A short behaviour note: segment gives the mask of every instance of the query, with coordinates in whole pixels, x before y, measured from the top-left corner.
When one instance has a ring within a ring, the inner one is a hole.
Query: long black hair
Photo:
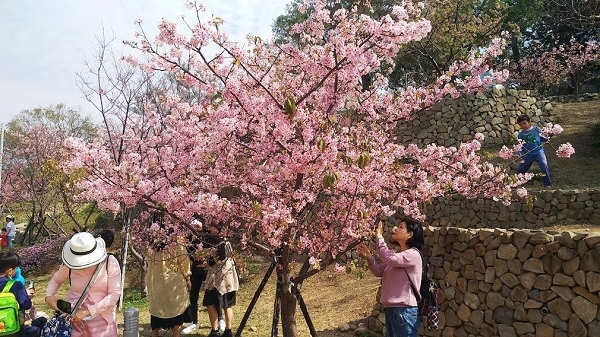
[[[407,240],[407,245],[412,248],[416,248],[420,251],[422,251],[424,243],[424,235],[423,228],[420,222],[413,219],[405,219],[404,221],[406,224],[406,229],[413,234],[412,237]]]

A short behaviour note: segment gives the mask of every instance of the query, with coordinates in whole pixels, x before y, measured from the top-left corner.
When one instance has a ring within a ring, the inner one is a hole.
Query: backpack
[[[423,271],[421,285],[419,293],[421,297],[419,304],[421,308],[427,306],[436,306],[439,304],[438,299],[438,294],[439,286],[438,284],[425,269]]]
[[[15,281],[13,280],[9,280],[0,294],[0,336],[15,334],[19,332],[21,327],[19,304],[14,294],[10,291]]]
[[[422,272],[422,280],[418,293],[416,288],[405,269],[408,279],[414,294],[417,299],[419,316],[423,317],[427,317],[427,329],[430,331],[437,331],[439,328],[439,323],[438,306],[440,298],[440,290],[439,285],[431,276],[427,271],[429,264],[424,264]],[[423,256],[421,261],[424,261]]]

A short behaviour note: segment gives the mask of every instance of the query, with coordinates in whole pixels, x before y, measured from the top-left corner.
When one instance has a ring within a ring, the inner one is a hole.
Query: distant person
[[[361,243],[357,248],[357,253],[361,256],[366,257],[371,271],[376,276],[382,278],[381,283],[380,303],[384,306],[386,337],[417,337],[420,324],[420,318],[418,310],[418,301],[411,285],[411,281],[416,289],[420,289],[423,265],[420,251],[423,246],[424,238],[422,225],[412,220],[399,221],[391,230],[391,239],[399,244],[400,248],[398,252],[389,249],[383,238],[383,223],[379,222],[376,232],[376,250],[381,263],[377,262],[366,245]]]
[[[114,233],[113,231],[109,229],[105,229],[99,233],[99,236],[104,240],[107,250],[111,247],[114,242]]]
[[[180,337],[185,315],[189,305],[190,270],[190,263],[187,252],[183,246],[168,241],[170,235],[160,235],[151,245],[149,254],[147,258],[148,264],[148,271],[146,275],[146,281],[148,292],[151,332],[151,337],[158,337],[160,329],[170,329],[174,337]]]
[[[66,299],[72,306],[76,304],[90,282],[97,268],[100,268],[98,274],[80,308],[70,316],[72,328],[71,337],[118,337],[116,309],[121,290],[121,273],[118,261],[112,256],[107,256],[103,238],[95,238],[91,233],[81,232],[72,236],[70,240],[64,244],[62,254],[62,264],[53,276],[48,285],[45,299],[50,308],[57,312],[58,308],[56,295],[62,283],[69,282],[70,286]]]
[[[13,245],[13,241],[15,236],[16,230],[14,221],[14,217],[11,215],[7,215],[6,218],[6,222],[7,222],[6,226],[7,234],[7,247],[12,249]]]
[[[490,78],[494,76],[494,63],[492,59],[487,59],[485,62],[487,66],[488,70],[481,74],[480,73],[480,78],[481,80],[485,80],[486,78],[491,77]],[[490,89],[503,89],[504,87],[503,85],[492,82],[487,88]]]
[[[8,238],[7,234],[7,230],[5,227],[1,229],[0,234],[0,247],[3,248],[7,247]]]
[[[0,252],[0,289],[4,289],[7,284],[15,276],[16,271],[20,264],[20,258],[15,252],[11,251]],[[12,292],[15,296],[19,305],[19,309],[22,311],[29,310],[32,306],[32,299],[35,295],[35,289],[31,288],[26,288],[20,281],[14,281],[14,282],[8,291]],[[42,329],[46,322],[46,318],[37,318],[26,325],[22,323],[20,331],[15,335],[19,337],[38,337],[41,329]]]
[[[208,337],[219,337],[219,321],[218,308],[222,307],[225,323],[225,328],[221,337],[232,337],[233,306],[236,304],[236,296],[239,289],[239,279],[234,260],[232,256],[232,248],[230,242],[221,238],[216,245],[216,253],[214,257],[209,260],[209,267],[205,283],[205,291],[203,300],[203,304],[207,309],[211,327],[211,331]]]
[[[543,183],[545,187],[552,187],[549,170],[549,168],[543,147],[543,143],[549,140],[540,135],[540,129],[536,126],[532,126],[532,125],[529,115],[522,115],[517,118],[517,123],[521,130],[518,134],[518,139],[523,141],[523,146],[519,154],[523,161],[518,164],[516,171],[517,174],[526,173],[530,168],[533,162],[537,162],[541,172],[544,174]]]

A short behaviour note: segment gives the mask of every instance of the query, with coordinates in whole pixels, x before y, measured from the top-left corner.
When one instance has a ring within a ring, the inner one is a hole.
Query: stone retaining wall
[[[463,96],[457,99],[448,98],[442,101],[429,111],[418,114],[414,120],[408,121],[398,126],[399,141],[403,143],[415,143],[421,146],[432,143],[450,146],[473,139],[474,135],[479,132],[485,135],[484,142],[489,145],[509,144],[515,142],[517,129],[516,118],[522,114],[528,114],[536,125],[542,125],[549,122],[556,123],[556,117],[552,115],[553,105],[547,98],[540,97],[535,91],[496,88]],[[516,198],[512,205],[506,207],[500,203],[485,199],[467,200],[460,196],[438,198],[425,208],[430,225],[437,226],[453,226],[467,228],[481,227],[506,228],[538,228],[549,225],[564,223],[589,223],[600,224],[600,189],[583,191],[577,190],[562,190],[530,192],[533,197],[523,200]]]
[[[484,144],[502,144],[511,143],[516,137],[515,131],[517,130],[516,118],[522,114],[528,114],[534,123],[541,125],[550,122],[557,122],[552,114],[553,106],[547,99],[539,97],[534,91],[509,89],[491,89],[487,91],[466,95],[457,99],[447,98],[443,100],[430,110],[416,115],[415,119],[399,124],[397,131],[399,136],[398,140],[402,143],[414,143],[420,146],[432,143],[447,146],[456,145],[460,142],[471,141],[477,132],[485,134]]]
[[[440,308],[440,331],[434,332],[421,330],[420,335],[428,336],[459,337],[477,336],[488,337],[501,337],[523,336],[527,337],[550,336],[558,337],[575,336],[600,336],[600,234],[579,234],[571,232],[545,232],[537,230],[467,229],[452,227],[427,227],[425,231],[425,246],[424,253],[430,264],[430,271],[435,279],[440,280],[444,295]],[[384,323],[381,307],[377,304],[368,320],[370,329],[381,333]]]
[[[525,228],[532,229],[557,224],[589,223],[594,224],[600,224],[600,189],[573,190],[551,190],[529,191],[529,196],[524,199],[516,197],[512,204],[507,206],[489,199],[480,199],[468,200],[461,196],[452,196],[435,199],[426,208],[427,222],[433,226],[452,226],[466,228]]]

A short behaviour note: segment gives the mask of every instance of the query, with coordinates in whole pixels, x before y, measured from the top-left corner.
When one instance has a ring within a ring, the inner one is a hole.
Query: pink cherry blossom
[[[499,152],[499,156],[503,159],[509,159],[514,156],[514,151],[506,146],[504,145]]]
[[[541,135],[546,138],[550,138],[563,132],[563,128],[559,125],[557,124],[547,123],[544,127],[540,129]]]
[[[535,49],[541,49],[533,46],[534,52],[532,56],[522,58],[515,64],[511,65],[511,81],[517,82],[527,87],[536,89],[564,84],[574,85],[578,83],[569,83],[569,80],[576,77],[581,74],[581,71],[593,64],[600,56],[598,42],[590,42],[582,44],[572,39],[568,44],[559,46],[549,50],[542,50],[535,52]]]
[[[575,153],[573,146],[569,143],[568,142],[564,144],[561,144],[558,148],[556,152],[557,156],[561,158],[570,158],[571,155]]]

